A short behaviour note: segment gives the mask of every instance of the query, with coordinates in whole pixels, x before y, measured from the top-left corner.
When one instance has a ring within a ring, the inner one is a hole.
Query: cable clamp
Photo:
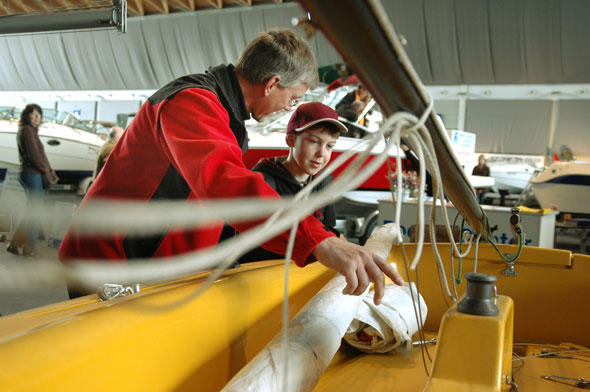
[[[97,288],[97,295],[101,301],[111,300],[115,298],[125,296],[136,293],[140,292],[140,285],[141,284],[137,283],[132,286],[126,286],[119,284],[115,284],[107,283],[102,285]]]

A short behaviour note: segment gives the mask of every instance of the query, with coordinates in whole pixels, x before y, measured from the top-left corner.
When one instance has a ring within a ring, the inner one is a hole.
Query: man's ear
[[[280,81],[281,79],[279,75],[275,75],[268,79],[264,86],[264,95],[267,96],[269,95],[273,87],[280,87]]]
[[[295,144],[296,135],[295,132],[291,132],[286,135],[286,144],[289,146],[287,147],[293,148]]]

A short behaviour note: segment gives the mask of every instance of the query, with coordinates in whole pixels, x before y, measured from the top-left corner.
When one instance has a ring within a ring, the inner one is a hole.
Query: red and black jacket
[[[193,201],[223,198],[246,197],[277,198],[278,194],[265,182],[263,176],[247,169],[242,162],[242,154],[247,148],[247,134],[244,123],[249,116],[233,65],[213,67],[207,73],[185,76],[166,85],[146,101],[116,146],[81,204],[80,209],[90,199],[136,200],[148,203],[160,200],[182,200]],[[222,226],[222,222],[217,226],[185,231],[172,227],[156,236],[141,236],[133,234],[133,229],[125,232],[114,232],[108,237],[79,235],[75,227],[70,227],[59,250],[59,258],[66,262],[73,259],[109,259],[113,261],[170,256],[212,246],[217,243]],[[311,252],[317,244],[333,234],[326,231],[317,219],[309,217],[300,222],[293,257],[299,266],[312,259]],[[289,235],[284,233],[261,246],[276,253],[284,253]],[[260,222],[234,224],[234,228],[239,231],[247,230]]]

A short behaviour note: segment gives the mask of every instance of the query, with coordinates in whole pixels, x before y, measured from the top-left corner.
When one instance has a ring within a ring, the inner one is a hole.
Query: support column
[[[559,106],[560,102],[558,98],[553,98],[552,100],[550,120],[549,128],[549,132],[547,142],[547,152],[545,158],[545,164],[547,165],[551,163],[552,151],[554,140],[555,133],[559,116]]]
[[[466,110],[466,98],[464,97],[460,97],[459,99],[458,114],[457,129],[463,131],[465,130]]]

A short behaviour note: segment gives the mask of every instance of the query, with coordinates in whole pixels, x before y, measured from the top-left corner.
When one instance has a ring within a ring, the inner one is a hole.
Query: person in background
[[[472,171],[472,175],[485,176],[490,176],[490,168],[487,166],[485,157],[482,153],[478,158],[478,164],[474,167]],[[476,188],[476,194],[478,198],[480,204],[483,202],[484,196],[488,189],[486,188]]]
[[[124,129],[118,126],[113,126],[108,139],[102,147],[98,157],[95,178],[99,174],[105,163],[108,157],[111,153],[117,143],[122,135],[124,131]]]
[[[280,110],[290,110],[309,89],[317,84],[317,63],[309,45],[289,29],[263,32],[246,47],[236,65],[222,65],[211,68],[204,74],[193,74],[176,79],[159,90],[144,103],[116,147],[82,202],[79,211],[84,209],[89,200],[103,198],[135,200],[144,203],[161,200],[185,200],[189,202],[211,199],[245,197],[280,198],[277,192],[265,182],[263,176],[246,169],[241,155],[247,148],[247,133],[244,122],[251,116],[258,121]],[[59,249],[59,259],[66,263],[74,259],[106,260],[123,262],[133,259],[163,258],[213,246],[218,242],[222,229],[220,225],[184,231],[170,229],[157,235],[141,236],[132,229],[123,232],[113,232],[112,236],[93,236],[81,234],[76,226],[70,226]],[[392,266],[367,249],[347,241],[326,230],[317,218],[310,216],[299,222],[292,259],[301,267],[316,260],[344,275],[348,284],[343,293],[358,295],[364,292],[371,282],[375,283],[375,302],[380,303],[384,290],[384,273],[400,285],[404,281]],[[290,233],[285,232],[260,245],[271,252],[285,253]],[[248,230],[262,221],[234,223],[236,231]]]
[[[108,139],[109,133],[111,132],[106,132],[108,131],[104,128],[101,128],[96,131],[98,135],[101,139],[102,140],[106,142]]]
[[[329,85],[336,80],[350,75],[352,73],[350,68],[346,64],[340,63],[333,64],[324,66],[318,68],[319,78],[320,82]]]
[[[344,96],[336,106],[335,109],[341,116],[352,122],[358,122],[360,125],[367,126],[365,117],[360,117],[363,111],[371,99],[369,92],[361,83],[354,91],[353,91]]]
[[[36,245],[40,232],[40,223],[33,214],[42,207],[45,190],[57,183],[59,179],[51,167],[38,133],[42,118],[42,108],[36,104],[27,104],[21,113],[17,135],[17,142],[20,164],[19,180],[26,192],[28,201],[26,211],[10,243],[7,248],[8,252],[19,255],[19,246],[23,246],[23,256],[32,257],[36,256]]]
[[[318,102],[311,102],[300,105],[292,115],[287,126],[286,144],[289,148],[289,154],[285,156],[261,159],[252,170],[256,172],[262,173],[266,182],[281,196],[293,196],[313,180],[314,176],[321,171],[330,160],[334,146],[339,136],[347,132],[346,126],[338,120],[338,114],[328,106]],[[325,229],[339,235],[341,234],[335,229],[336,219],[334,205],[328,205],[315,211],[313,215],[323,223]],[[284,258],[284,254],[275,253],[259,247],[239,258],[238,263]],[[329,185],[332,180],[331,174],[313,188],[312,192],[321,191]],[[221,240],[235,235],[235,230],[225,225]]]
[[[485,157],[482,153],[478,158],[478,164],[474,167],[472,171],[472,175],[485,176],[489,176],[490,174],[490,168],[487,166]]]

